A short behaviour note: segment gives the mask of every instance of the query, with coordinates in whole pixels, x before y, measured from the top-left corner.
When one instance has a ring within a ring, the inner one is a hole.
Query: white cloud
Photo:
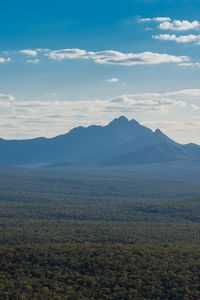
[[[171,21],[171,18],[169,17],[157,17],[153,18],[139,18],[138,21],[141,22],[146,22],[155,21],[160,23],[163,22],[167,21]]]
[[[116,98],[112,99],[107,107],[107,110],[112,111],[118,109],[119,111],[123,111],[123,109],[135,112],[143,112],[141,113],[152,111],[156,112],[157,111],[164,112],[166,113],[170,107],[177,106],[181,107],[185,107],[186,103],[182,101],[172,100],[174,99],[168,99],[161,96],[159,97],[161,98],[155,97],[149,97],[149,99],[137,99],[134,94],[132,95],[123,95]],[[142,98],[142,94],[140,97]],[[111,105],[111,103],[113,104],[115,105]]]
[[[177,36],[174,34],[160,34],[158,35],[153,35],[152,37],[155,39],[159,40],[172,41],[176,41],[178,43],[187,43],[196,42],[194,43],[199,44],[200,42],[200,35],[196,35],[192,34],[189,35]]]
[[[169,17],[157,17],[152,19],[155,20],[153,21],[160,22],[171,21],[171,18]]]
[[[171,99],[163,94],[155,93],[147,93],[145,94],[125,94],[109,99],[98,99],[78,101],[20,101],[14,100],[14,96],[1,94],[0,97],[1,101],[0,102],[1,117],[0,124],[0,136],[5,138],[9,137],[18,138],[29,138],[43,135],[46,136],[52,136],[63,133],[77,125],[82,125],[86,126],[98,122],[104,122],[122,114],[131,115],[150,113],[157,114],[165,114],[174,109],[182,109],[187,105],[184,101],[173,99]],[[7,101],[8,99],[13,101]]]
[[[33,64],[37,64],[41,61],[38,59],[30,59],[26,61],[28,63]]]
[[[13,95],[9,94],[4,94],[0,93],[0,100],[15,100],[15,97]]]
[[[22,101],[16,100],[11,94],[0,94],[0,109],[1,113],[0,126],[0,137],[5,138],[30,138],[40,136],[45,136],[49,137],[64,133],[76,126],[82,125],[87,126],[93,124],[99,124],[104,125],[115,117],[123,114],[130,118],[134,118],[138,120],[144,121],[149,124],[155,120],[160,123],[159,127],[170,136],[182,142],[193,141],[198,142],[200,123],[200,119],[194,119],[191,117],[185,117],[189,110],[195,118],[199,115],[200,108],[198,100],[200,99],[200,89],[184,89],[165,93],[156,92],[132,94],[125,94],[109,99],[95,99],[79,101]],[[185,131],[184,135],[180,134],[181,130]]]
[[[194,29],[199,29],[200,27],[200,22],[195,20],[196,21],[190,22],[186,20],[181,21],[179,20],[175,20],[171,22],[168,21],[164,22],[159,25],[159,28],[163,30],[169,30],[182,31]]]
[[[105,80],[108,82],[114,83],[119,82],[119,79],[117,78],[112,78]]]
[[[52,59],[56,60],[73,59],[91,59],[95,62],[99,64],[113,64],[127,66],[155,64],[170,63],[180,63],[190,61],[190,58],[186,56],[177,56],[150,52],[134,53],[124,53],[117,51],[111,50],[99,51],[95,52],[78,49],[63,49],[59,50],[54,50],[44,55]]]
[[[145,93],[133,94],[132,97],[133,95],[136,99],[140,98],[147,99],[161,99],[170,98],[172,101],[171,97],[175,98],[176,100],[181,98],[183,99],[187,98],[196,99],[200,99],[200,89],[182,89],[184,90],[179,90],[163,93]],[[180,98],[177,98],[178,97]]]
[[[129,118],[144,122],[151,127],[159,128],[172,137],[181,142],[197,142],[200,137],[199,129],[200,123],[199,113],[200,109],[199,101],[200,97],[200,89],[181,89],[183,90],[172,91],[163,93],[157,92],[124,94],[108,99],[96,99],[72,101],[68,100],[64,101],[49,100],[41,101],[24,101],[14,100],[14,96],[2,94],[0,96],[0,109],[1,113],[0,126],[0,137],[7,138],[30,138],[40,136],[44,136],[51,137],[60,134],[65,133],[72,128],[80,125],[85,126],[93,124],[99,124],[104,125],[112,119],[121,115],[125,115]],[[157,124],[152,125],[155,119]],[[181,133],[184,129],[184,135]],[[14,101],[7,101],[12,99]]]
[[[35,50],[27,49],[23,49],[25,50],[21,50],[20,53],[23,54],[31,56],[37,56],[37,51]]]
[[[1,57],[0,58],[0,63],[3,63],[7,60],[5,58]]]
[[[194,105],[196,104],[191,104],[192,109],[196,110],[200,110],[200,106]]]
[[[0,57],[0,63],[10,62],[12,60],[9,58]]]
[[[49,52],[51,50],[48,48],[37,48],[36,51],[39,52],[46,53],[44,52]]]
[[[171,92],[165,93],[165,96],[185,96],[196,97],[200,97],[200,89],[183,89],[185,90],[180,90]]]
[[[50,57],[49,58],[60,60],[67,59],[77,59],[81,58],[85,59],[89,58],[89,55],[91,55],[95,52],[87,52],[86,50],[76,49],[64,49],[60,50],[56,50],[52,51],[45,55]]]
[[[134,99],[138,99],[149,100],[147,99],[158,101],[161,99],[162,101],[163,99],[165,100],[167,99],[171,101],[175,101],[176,105],[178,104],[180,106],[184,107],[186,106],[186,102],[184,101],[193,101],[200,100],[200,89],[185,89],[181,90],[178,90],[169,92],[161,93],[146,93],[132,94],[132,97],[134,97]]]
[[[175,120],[163,120],[144,122],[144,126],[145,125],[153,129],[159,128],[163,131],[169,136],[174,138],[175,140],[180,142],[181,143],[188,143],[192,142],[200,144],[200,134],[199,136],[200,119],[197,117],[191,117],[191,119],[187,118],[188,119],[182,119],[174,121]]]
[[[178,64],[179,66],[184,67],[195,67],[200,68],[200,63],[198,62],[191,62],[189,63],[182,63]]]
[[[140,18],[139,17],[138,22],[147,22],[152,21],[152,18]]]

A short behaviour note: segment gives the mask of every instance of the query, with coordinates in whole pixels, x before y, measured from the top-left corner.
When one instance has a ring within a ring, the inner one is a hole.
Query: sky
[[[72,1],[64,0],[53,1],[1,0],[0,5],[0,137],[7,139],[26,139],[40,136],[51,137],[67,132],[74,127],[94,124],[105,125],[114,118],[124,115],[129,119],[134,119],[154,130],[159,128],[166,134],[178,142],[185,143],[193,142],[200,145],[200,6],[200,0],[103,0],[99,1],[91,0],[76,0]]]

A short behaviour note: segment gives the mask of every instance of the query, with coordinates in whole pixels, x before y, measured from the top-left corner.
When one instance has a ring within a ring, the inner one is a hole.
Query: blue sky
[[[0,54],[0,111],[1,115],[0,126],[0,137],[7,138],[29,138],[39,136],[45,136],[49,137],[66,132],[74,126],[96,124],[105,124],[117,116],[124,115],[154,129],[159,128],[171,137],[182,143],[193,142],[200,143],[200,87],[199,83],[200,67],[200,1],[142,0],[72,1],[23,1],[6,1],[2,0],[0,6],[0,35],[1,39]]]

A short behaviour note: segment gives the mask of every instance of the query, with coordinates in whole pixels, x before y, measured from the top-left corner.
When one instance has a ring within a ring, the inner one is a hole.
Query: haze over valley
[[[140,177],[148,179],[161,178],[196,180],[200,174],[200,146],[192,143],[186,144],[181,144],[174,141],[165,135],[161,130],[157,129],[154,131],[140,124],[134,119],[129,121],[126,117],[122,116],[113,120],[105,126],[93,125],[86,127],[76,127],[65,134],[50,138],[39,137],[35,139],[25,140],[0,140],[0,163],[4,165],[12,165],[44,169],[47,168],[51,171],[65,171],[77,175],[79,171],[83,175],[94,173],[104,175],[108,174],[125,176]]]

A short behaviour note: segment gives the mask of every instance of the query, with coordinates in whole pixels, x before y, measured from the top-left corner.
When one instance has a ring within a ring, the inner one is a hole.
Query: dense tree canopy
[[[200,299],[199,276],[200,252],[200,199],[198,195],[200,188],[199,183],[191,183],[152,181],[141,181],[128,178],[84,178],[29,172],[8,172],[0,173],[0,299],[86,299],[196,299]]]

